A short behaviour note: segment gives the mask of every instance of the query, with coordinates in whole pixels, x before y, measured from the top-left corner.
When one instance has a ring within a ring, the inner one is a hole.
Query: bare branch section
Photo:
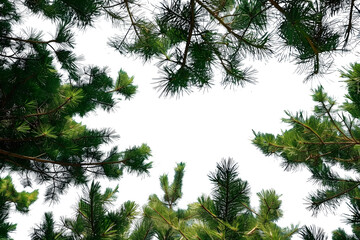
[[[65,166],[77,167],[92,166],[100,166],[113,164],[117,164],[124,163],[130,159],[125,159],[117,161],[107,162],[84,163],[71,163],[58,161],[54,161],[46,159],[43,159],[35,157],[27,156],[10,152],[3,150],[0,149],[0,154],[7,156],[25,160],[33,161],[38,162],[51,164]]]
[[[57,42],[57,41],[53,39],[53,40],[44,41],[40,41],[28,39],[17,38],[13,37],[5,36],[0,36],[0,38],[2,38],[10,40],[24,42],[34,44],[47,44],[55,42]]]
[[[133,16],[132,12],[131,12],[128,0],[124,0],[124,1],[126,8],[127,11],[132,25],[136,34],[140,40],[140,35],[137,30],[136,27],[136,23]]]
[[[184,53],[183,61],[181,66],[184,67],[186,65],[187,57],[192,36],[195,25],[195,1],[193,0],[191,0],[190,5],[191,16],[190,21],[190,26],[187,40],[185,48]]]

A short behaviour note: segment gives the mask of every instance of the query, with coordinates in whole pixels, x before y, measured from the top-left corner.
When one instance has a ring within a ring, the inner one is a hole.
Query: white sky
[[[92,128],[113,128],[120,135],[120,139],[113,143],[121,149],[146,143],[151,147],[154,168],[150,171],[151,177],[124,176],[119,182],[103,182],[103,188],[119,184],[118,204],[131,199],[141,205],[145,204],[149,195],[155,193],[162,197],[158,178],[161,174],[169,173],[171,179],[177,162],[186,162],[183,190],[183,197],[180,203],[180,208],[196,201],[201,194],[211,194],[211,186],[207,176],[210,171],[214,171],[217,163],[223,158],[231,157],[238,163],[241,178],[249,182],[252,194],[251,205],[256,209],[259,203],[256,193],[264,189],[274,188],[278,194],[282,194],[284,216],[279,223],[283,227],[293,224],[308,225],[314,224],[325,229],[329,233],[340,226],[345,226],[340,215],[344,210],[337,211],[337,215],[329,214],[319,214],[317,218],[311,217],[311,213],[305,209],[304,199],[313,188],[312,183],[308,182],[309,173],[304,171],[284,172],[280,165],[280,160],[265,156],[250,143],[253,137],[252,130],[277,134],[288,126],[281,123],[281,118],[286,117],[284,110],[295,112],[299,110],[311,111],[314,106],[311,97],[311,89],[318,86],[319,81],[303,83],[304,76],[295,73],[296,67],[289,63],[279,63],[274,59],[267,62],[256,62],[253,67],[259,71],[256,75],[258,83],[254,85],[247,85],[243,88],[225,89],[219,84],[221,76],[215,76],[215,85],[207,91],[195,91],[189,95],[184,95],[180,98],[159,98],[159,92],[153,89],[155,80],[158,76],[158,68],[149,64],[143,65],[141,60],[123,57],[106,45],[107,38],[114,35],[114,30],[107,24],[101,24],[95,28],[79,34],[76,52],[84,56],[83,65],[109,66],[112,78],[116,78],[118,69],[122,68],[131,76],[135,76],[135,82],[139,87],[138,92],[132,100],[120,102],[113,113],[96,112],[83,119],[83,123]],[[75,205],[82,191],[78,189],[71,189],[67,195],[63,197],[60,203],[50,206],[42,201],[44,193],[41,189],[38,201],[32,205],[30,213],[26,216],[11,213],[11,221],[18,223],[16,234],[12,235],[14,239],[29,239],[30,229],[41,222],[44,211],[54,211],[57,221],[60,216],[72,217]],[[319,80],[330,95],[340,98],[345,94],[344,84],[339,82],[339,73],[335,73]],[[338,59],[335,69],[357,60],[354,56]],[[49,28],[46,32],[53,32]],[[27,187],[26,191],[33,191]],[[23,190],[19,185],[18,190]],[[350,230],[348,226],[344,228]]]

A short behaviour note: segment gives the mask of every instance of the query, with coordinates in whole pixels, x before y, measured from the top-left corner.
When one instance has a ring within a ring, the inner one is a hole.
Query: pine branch
[[[315,46],[313,42],[308,35],[302,30],[297,27],[297,23],[296,22],[292,22],[292,23],[294,27],[299,33],[305,37],[306,41],[307,41],[314,52],[318,61],[318,57],[319,51]],[[287,14],[285,10],[274,0],[269,0],[269,1],[278,11],[284,15],[287,20],[288,18]]]
[[[330,119],[330,120],[335,127],[339,132],[340,133],[347,139],[350,141],[352,141],[352,139],[351,139],[339,128],[335,122],[335,121],[331,114],[329,109],[328,109],[323,101],[321,101],[321,103],[323,107],[326,111],[327,114]]]
[[[350,33],[352,28],[352,24],[353,12],[355,0],[351,0],[350,10],[348,24],[345,34],[344,47],[347,45],[349,37],[350,37]]]
[[[125,86],[121,86],[119,87],[114,89],[106,92],[107,93],[111,93],[115,92],[120,91],[120,90],[125,88]]]
[[[244,38],[235,32],[234,31],[229,25],[225,23],[221,17],[220,17],[213,11],[204,3],[200,0],[194,0],[201,6],[213,17],[232,35],[240,41],[242,41],[251,46],[257,48],[262,48],[263,46],[255,44],[249,41],[245,38]]]
[[[225,223],[218,217],[205,207],[203,204],[199,203],[202,209],[203,209],[213,218],[218,222],[227,228],[228,228],[233,231],[236,232],[238,232],[238,229],[235,228],[230,225]]]
[[[23,155],[10,152],[0,149],[0,154],[7,156],[14,157],[20,159],[44,163],[46,163],[64,166],[78,167],[89,166],[101,166],[113,164],[118,164],[127,162],[130,159],[125,159],[117,161],[108,162],[104,162],[80,163],[72,163],[57,161],[55,161],[33,157]]]
[[[245,204],[246,203],[240,202],[241,206],[242,205],[257,216],[259,216],[259,214],[254,210]]]
[[[299,144],[311,145],[315,144],[313,145],[345,145],[343,144],[348,145],[354,145],[359,144],[352,141],[350,142],[307,142],[299,141]]]
[[[187,57],[189,49],[189,48],[191,41],[192,35],[195,25],[195,1],[193,0],[190,1],[191,9],[190,7],[191,15],[190,22],[190,26],[188,35],[184,52],[184,55],[181,67],[184,67],[186,65]]]
[[[14,37],[2,36],[4,35],[0,36],[0,38],[4,38],[10,40],[24,42],[34,44],[48,44],[53,42],[57,43],[57,40],[54,39],[46,41],[42,41],[26,39],[18,38]]]
[[[348,193],[356,188],[360,185],[360,182],[351,187],[332,196],[331,196],[319,201],[316,201],[312,202],[312,206],[310,206],[310,208],[313,207],[317,208],[321,205],[329,201],[339,197],[343,195]]]
[[[64,181],[60,178],[56,176],[49,175],[49,173],[55,173],[53,172],[45,172],[37,168],[38,169],[31,168],[27,166],[20,164],[19,163],[6,158],[3,158],[4,161],[11,163],[21,168],[23,168],[33,172],[35,172],[43,176],[45,176],[49,178],[53,179],[53,182],[57,181],[58,182],[62,182],[64,184],[68,184],[68,182]],[[57,171],[56,173],[58,173]]]
[[[47,112],[41,113],[27,114],[29,115],[22,116],[22,118],[39,117],[39,116],[48,115],[58,111],[59,110],[68,103],[70,102],[73,97],[72,96],[67,98],[66,98],[65,102],[60,105],[57,107]],[[8,117],[3,117],[3,119],[15,119],[20,117],[18,116],[12,116]]]
[[[299,121],[293,117],[291,117],[291,120],[296,123],[311,131],[312,133],[316,135],[316,137],[320,140],[323,145],[324,143],[324,142],[319,134],[310,127],[307,125]]]
[[[4,94],[5,98],[2,101],[1,108],[5,107],[5,106],[7,102],[10,98],[14,94],[18,87],[23,85],[24,84],[29,80],[33,78],[36,75],[34,74],[33,74],[29,76],[23,80],[23,81],[18,84],[14,84],[14,85],[11,90],[10,93],[5,96]]]
[[[257,224],[255,227],[251,229],[248,233],[245,234],[248,236],[254,234],[255,232],[258,228]]]
[[[38,60],[40,59],[32,58],[17,57],[16,58],[15,53],[12,55],[6,55],[0,54],[1,57],[7,58],[11,58],[19,60]]]
[[[176,230],[187,240],[189,240],[189,238],[187,238],[185,234],[179,229],[173,225],[163,216],[154,208],[150,206],[152,210],[153,210],[165,221],[168,225]]]
[[[140,39],[140,35],[137,30],[136,28],[136,24],[133,18],[133,16],[130,10],[129,4],[128,0],[124,0],[124,1],[126,8],[127,11],[131,22],[131,24],[133,27],[135,32],[139,39]]]
[[[350,124],[349,126],[346,122],[346,119],[344,115],[343,114],[342,120],[348,131],[352,139],[357,143],[359,143],[356,138],[355,138],[351,129],[352,129],[353,121],[355,120],[350,120]],[[341,116],[339,115],[338,115],[339,117]]]
[[[306,161],[310,159],[315,159],[319,158],[324,157],[333,153],[333,151],[328,151],[330,152],[322,153],[324,154],[312,155],[311,154],[304,160]],[[339,150],[345,150],[347,148],[351,147],[351,145],[346,145],[341,147],[340,146]],[[345,161],[344,159],[340,159],[342,160],[335,158],[337,157],[332,157],[336,160],[341,161]],[[350,160],[349,161],[350,163]]]
[[[242,37],[241,35],[242,39],[245,35],[247,31],[250,27],[252,22],[257,16],[266,11],[271,8],[270,7],[269,5],[268,7],[266,7],[260,11],[255,14],[256,15],[251,16],[251,17],[247,26],[243,32]]]

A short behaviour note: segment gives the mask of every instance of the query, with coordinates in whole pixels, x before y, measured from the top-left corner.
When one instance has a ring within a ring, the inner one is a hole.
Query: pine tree
[[[182,209],[176,207],[182,196],[182,182],[184,174],[185,164],[183,163],[179,163],[174,170],[175,172],[173,181],[170,185],[167,174],[160,176],[160,185],[164,194],[162,198],[159,198],[156,194],[149,196],[148,204],[144,207],[143,212],[144,216],[141,223],[133,234],[134,238],[130,239],[144,239],[143,238],[152,236],[158,239],[168,240],[183,239],[192,239],[188,237],[192,235],[190,225],[193,220],[193,212],[189,209]],[[134,233],[137,234],[135,238]],[[147,232],[144,232],[145,228]],[[144,227],[147,226],[147,229]]]
[[[195,225],[196,231],[199,239],[280,239],[290,239],[297,232],[298,228],[294,225],[289,228],[281,228],[275,223],[282,215],[280,196],[276,194],[274,190],[264,190],[257,193],[260,203],[257,211],[250,206],[250,189],[248,183],[240,179],[237,172],[238,166],[232,159],[224,160],[217,164],[216,171],[210,174],[209,178],[214,187],[210,197],[201,196],[196,203],[192,206],[198,214],[196,216],[201,222]]]
[[[38,195],[38,191],[36,190],[30,193],[25,191],[21,192],[17,192],[13,184],[10,176],[0,179],[0,239],[11,239],[8,234],[16,230],[16,224],[11,223],[7,221],[9,214],[14,204],[16,211],[23,213],[27,213],[29,210],[29,206],[36,200]]]
[[[73,239],[94,240],[127,239],[131,224],[138,213],[137,210],[137,205],[131,201],[127,201],[114,211],[110,209],[116,199],[116,194],[118,191],[118,186],[114,189],[107,188],[102,194],[101,191],[101,187],[99,182],[92,182],[89,187],[84,187],[83,195],[77,204],[76,213],[74,218],[63,218],[61,227],[55,228],[56,224],[52,216],[52,213],[45,213],[43,222],[33,230],[32,238],[33,240],[58,239]]]
[[[236,163],[229,159],[217,164],[217,170],[208,176],[214,186],[213,191],[211,196],[203,196],[199,197],[197,202],[188,205],[187,209],[174,208],[181,195],[181,181],[183,176],[184,164],[179,164],[175,169],[175,174],[173,183],[169,186],[167,174],[160,177],[161,187],[164,193],[164,195],[162,199],[155,195],[150,196],[148,205],[144,209],[144,216],[134,230],[130,239],[150,239],[154,236],[157,239],[169,240],[182,239],[200,239],[205,240],[210,239],[214,240],[235,239],[290,239],[299,229],[295,226],[288,228],[282,228],[276,225],[276,221],[282,216],[280,196],[276,194],[274,190],[265,190],[257,194],[260,201],[258,212],[251,208],[249,196],[250,190],[247,182],[241,180],[238,176]]]
[[[216,171],[209,175],[209,179],[214,185],[212,197],[201,196],[196,203],[189,204],[187,209],[182,209],[177,207],[182,195],[182,181],[184,174],[185,163],[179,163],[175,169],[174,179],[171,185],[168,180],[168,175],[161,175],[160,184],[164,194],[161,198],[154,194],[149,197],[149,202],[143,207],[142,218],[134,220],[139,213],[137,205],[133,202],[127,201],[119,207],[114,205],[117,189],[107,189],[101,194],[100,184],[93,182],[90,187],[85,187],[82,198],[78,201],[75,217],[71,218],[63,218],[60,225],[56,224],[51,213],[46,213],[43,222],[33,229],[32,240],[59,239],[110,239],[148,240],[153,239],[171,240],[190,239],[214,240],[235,239],[290,239],[299,230],[295,225],[288,228],[280,228],[275,222],[282,216],[280,196],[276,194],[274,190],[264,190],[257,194],[260,202],[258,211],[251,208],[249,198],[249,187],[246,181],[242,181],[238,176],[236,164],[230,159],[218,163]],[[112,208],[119,209],[114,212]]]
[[[348,94],[346,96],[346,100],[342,105],[338,105],[335,100],[328,95],[321,86],[314,90],[313,95],[313,99],[317,104],[314,109],[314,113],[310,115],[300,112],[295,114],[287,113],[288,117],[282,120],[292,127],[276,136],[268,133],[255,133],[254,144],[266,155],[272,155],[279,156],[283,161],[282,163],[286,170],[296,169],[300,167],[306,167],[312,174],[311,179],[321,187],[315,192],[310,194],[308,198],[309,203],[308,208],[314,212],[315,214],[322,210],[335,210],[343,200],[347,200],[350,212],[346,217],[346,221],[352,226],[355,239],[360,237],[360,203],[359,158],[360,160],[359,141],[360,100],[359,88],[360,64],[353,64],[350,69],[343,71],[341,75],[347,83]],[[346,236],[345,232],[340,229],[334,232],[334,239],[337,236]],[[346,238],[336,238],[339,239],[348,239]]]

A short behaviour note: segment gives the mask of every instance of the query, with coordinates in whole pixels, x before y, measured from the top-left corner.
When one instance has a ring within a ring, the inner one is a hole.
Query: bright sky
[[[296,67],[289,63],[279,63],[274,59],[264,62],[253,63],[253,68],[257,69],[257,84],[233,89],[224,88],[218,84],[221,80],[220,75],[216,75],[214,79],[215,84],[211,89],[204,91],[195,91],[189,95],[184,95],[180,98],[159,98],[159,93],[154,88],[154,78],[158,77],[158,68],[149,64],[143,65],[143,61],[121,56],[106,45],[107,38],[114,35],[114,30],[107,24],[100,24],[95,28],[79,34],[76,52],[84,56],[82,63],[109,67],[111,75],[116,78],[118,69],[122,68],[131,76],[135,76],[135,83],[140,87],[133,100],[120,102],[115,112],[107,113],[98,110],[81,121],[88,126],[94,128],[113,128],[120,135],[120,139],[113,143],[123,150],[131,146],[146,143],[151,147],[153,156],[149,159],[155,163],[149,177],[125,176],[118,182],[102,182],[103,188],[119,184],[118,204],[128,200],[135,200],[140,206],[145,204],[149,195],[155,193],[162,197],[158,178],[161,174],[169,173],[171,179],[177,162],[186,162],[183,190],[183,197],[180,207],[196,201],[201,194],[211,194],[211,186],[207,176],[210,171],[214,171],[217,163],[223,158],[231,157],[238,163],[241,178],[249,182],[252,195],[252,207],[256,209],[259,205],[256,193],[264,189],[274,188],[282,197],[284,215],[279,224],[284,227],[292,224],[309,225],[314,224],[325,229],[329,233],[340,226],[345,226],[340,215],[343,211],[338,211],[336,216],[330,213],[328,215],[320,214],[315,218],[311,217],[311,213],[305,209],[304,199],[313,188],[312,183],[308,182],[309,173],[304,171],[284,172],[280,165],[280,160],[265,156],[250,143],[253,137],[252,130],[277,134],[288,126],[281,123],[281,118],[286,117],[284,110],[294,112],[301,110],[310,112],[314,106],[311,97],[311,89],[318,86],[319,81],[303,82],[304,76],[295,73]],[[44,191],[40,191],[39,200],[32,205],[30,213],[26,216],[12,214],[11,222],[18,222],[16,234],[11,235],[16,239],[28,239],[31,228],[40,223],[44,211],[54,211],[57,221],[62,216],[70,217],[74,212],[75,204],[81,195],[81,189],[72,189],[59,203],[51,206],[43,202]],[[319,80],[328,93],[340,100],[345,92],[344,84],[338,81],[339,72],[335,73]],[[335,70],[357,59],[348,56],[344,58],[338,58]],[[49,28],[46,32],[55,31]],[[26,191],[33,191],[27,187]]]

